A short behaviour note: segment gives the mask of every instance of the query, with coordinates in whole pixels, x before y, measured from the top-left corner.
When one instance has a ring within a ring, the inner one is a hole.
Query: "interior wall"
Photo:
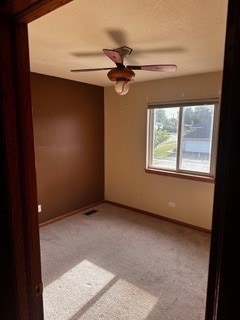
[[[34,132],[38,201],[42,208],[42,212],[39,215],[39,222],[44,222],[62,215],[79,209],[104,199],[104,91],[102,87],[77,82],[39,74],[32,73],[31,78]]]
[[[211,229],[214,188],[215,184],[147,173],[144,171],[146,163],[146,142],[147,108],[148,102],[157,102],[220,97],[222,81],[222,72],[215,73],[203,74],[165,79],[140,83],[132,83],[127,96],[120,96],[116,94],[113,87],[105,87],[105,186],[105,199],[111,201],[143,210],[206,229]],[[176,207],[170,207],[168,202],[174,202]]]

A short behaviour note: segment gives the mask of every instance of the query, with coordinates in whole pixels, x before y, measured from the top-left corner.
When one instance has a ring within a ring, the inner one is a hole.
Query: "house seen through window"
[[[216,132],[217,126],[217,102],[209,101],[211,102],[194,102],[159,105],[149,105],[148,110],[148,123],[147,164],[147,169],[151,170],[172,172],[200,176],[214,177],[216,154],[217,136]]]

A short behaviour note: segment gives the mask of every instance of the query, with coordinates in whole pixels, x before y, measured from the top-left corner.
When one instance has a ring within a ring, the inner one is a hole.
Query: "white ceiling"
[[[135,82],[139,82],[199,73],[219,71],[223,69],[223,63],[227,6],[227,0],[94,0],[76,0],[28,24],[31,71],[44,74],[102,86],[109,86],[115,84],[107,78],[107,71],[101,71],[78,73],[71,73],[70,69],[112,67],[116,65],[102,52],[103,48],[113,49],[126,45],[132,48],[134,52],[125,59],[124,63],[137,65],[150,64],[176,64],[178,68],[175,73],[166,73],[140,70],[135,72]]]

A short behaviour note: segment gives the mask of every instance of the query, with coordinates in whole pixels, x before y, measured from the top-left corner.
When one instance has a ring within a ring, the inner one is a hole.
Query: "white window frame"
[[[158,103],[149,103],[147,110],[147,127],[146,160],[146,166],[145,171],[149,173],[154,173],[198,180],[210,182],[214,181],[215,174],[216,160],[217,151],[219,119],[220,107],[219,98],[213,98],[211,99],[204,99],[185,101],[164,102]],[[183,107],[186,107],[200,105],[206,105],[209,104],[214,104],[213,127],[211,149],[210,171],[209,173],[179,169],[180,151],[181,130]],[[176,169],[169,169],[161,168],[153,166],[153,135],[154,131],[153,127],[154,123],[154,114],[153,116],[154,109],[163,108],[167,108],[170,107],[180,107],[179,113],[178,126],[177,156],[176,163]]]

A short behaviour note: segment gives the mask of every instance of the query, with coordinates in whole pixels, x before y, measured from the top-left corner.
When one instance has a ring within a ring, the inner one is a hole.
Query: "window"
[[[161,173],[178,174],[184,175],[190,177],[195,177],[214,178],[216,154],[217,136],[217,110],[218,102],[209,100],[209,101],[163,104],[165,105],[148,105],[148,130],[147,153],[147,171],[157,172]]]

